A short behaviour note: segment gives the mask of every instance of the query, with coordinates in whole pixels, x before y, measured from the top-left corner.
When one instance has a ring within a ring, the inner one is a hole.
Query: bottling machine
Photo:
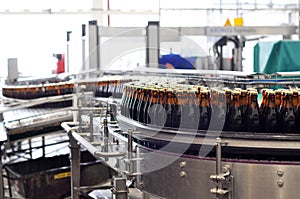
[[[69,135],[71,147],[72,189],[73,198],[79,198],[78,191],[80,189],[80,171],[78,165],[80,146],[86,149],[97,158],[104,161],[118,173],[109,185],[112,189],[111,197],[120,198],[228,198],[277,198],[297,198],[299,194],[297,180],[300,176],[299,157],[299,128],[289,133],[284,129],[274,132],[224,129],[212,128],[212,123],[221,123],[225,121],[211,121],[207,129],[201,129],[179,125],[175,128],[166,125],[164,121],[160,124],[145,123],[122,112],[122,99],[112,93],[110,97],[100,98],[87,97],[84,86],[77,90],[77,107],[72,109],[77,114],[75,122],[66,122],[62,125]],[[142,71],[129,72],[122,77],[128,82],[123,85],[123,89],[136,83],[141,86],[146,87],[139,82],[150,81],[153,88],[157,88],[160,83],[170,82],[169,88],[174,88],[174,82],[189,87],[189,90],[200,85],[211,92],[212,88],[238,88],[250,90],[254,88],[258,91],[258,102],[264,88],[275,89],[296,90],[298,85],[297,73],[282,73],[274,75],[264,75],[246,74],[241,72],[211,71],[180,71],[172,70],[166,71],[146,69]],[[164,118],[165,113],[161,113],[159,118]],[[103,185],[98,187],[99,189],[108,187]],[[137,110],[132,107],[131,111]],[[143,74],[147,74],[147,79]]]

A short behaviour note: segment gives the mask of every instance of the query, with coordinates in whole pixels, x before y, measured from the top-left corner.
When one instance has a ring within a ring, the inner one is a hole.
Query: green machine
[[[299,54],[300,48],[300,41],[284,40],[276,42],[259,42],[254,48],[254,72],[261,72],[271,74],[278,72],[283,72],[300,71],[300,58]]]

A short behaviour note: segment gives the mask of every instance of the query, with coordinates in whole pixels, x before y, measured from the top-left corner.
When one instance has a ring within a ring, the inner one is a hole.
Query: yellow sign
[[[228,17],[224,25],[225,26],[232,26],[230,21]]]
[[[70,177],[71,176],[71,172],[62,172],[64,173],[55,174],[54,177],[55,180],[63,178]]]
[[[237,26],[243,26],[244,22],[243,23],[243,18],[234,18],[234,25]]]

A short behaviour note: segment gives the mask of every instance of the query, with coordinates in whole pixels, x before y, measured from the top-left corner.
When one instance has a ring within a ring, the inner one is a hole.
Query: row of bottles
[[[229,131],[248,132],[281,132],[294,133],[300,130],[300,95],[297,90],[293,91],[280,89],[276,90],[268,89],[262,89],[262,98],[261,105],[258,101],[259,94],[257,90],[250,88],[246,90],[238,88],[233,89],[225,88],[211,88],[195,85],[190,85],[162,82],[164,83],[143,82],[132,82],[125,85],[121,103],[121,114],[127,117],[142,123],[154,125],[162,127],[195,129],[200,130]]]
[[[37,98],[55,96],[59,95],[72,94],[73,90],[74,84],[69,82],[61,82],[57,83],[50,83],[44,84],[32,85],[24,86],[26,85],[16,86],[4,86],[2,89],[2,95],[6,97],[21,99],[33,99]]]
[[[34,99],[44,97],[56,96],[59,95],[72,94],[74,89],[74,83],[70,82],[57,82],[55,83],[51,83],[32,85],[28,85],[4,86],[2,89],[2,95],[6,97],[21,99]],[[78,87],[83,85],[86,87],[85,91],[91,91],[95,92],[95,97],[108,97],[112,96],[118,98],[122,98],[123,89],[123,85],[132,80],[126,79],[122,80],[110,79],[112,80],[90,81],[83,81],[78,83]]]
[[[108,97],[112,96],[116,98],[120,98],[122,97],[123,89],[124,84],[133,81],[129,79],[120,80],[110,79],[112,80],[107,80],[84,82],[79,83],[79,86],[84,85],[85,85],[86,88],[85,91],[92,91],[95,93],[95,97]]]

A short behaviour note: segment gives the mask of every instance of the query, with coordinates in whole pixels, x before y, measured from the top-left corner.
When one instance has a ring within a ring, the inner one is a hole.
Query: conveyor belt
[[[68,109],[46,109],[38,108],[40,109],[30,108],[26,108],[24,109],[16,110],[4,113],[4,126],[10,140],[24,139],[25,138],[61,130],[60,124],[65,121],[68,121],[72,120],[72,112]]]

